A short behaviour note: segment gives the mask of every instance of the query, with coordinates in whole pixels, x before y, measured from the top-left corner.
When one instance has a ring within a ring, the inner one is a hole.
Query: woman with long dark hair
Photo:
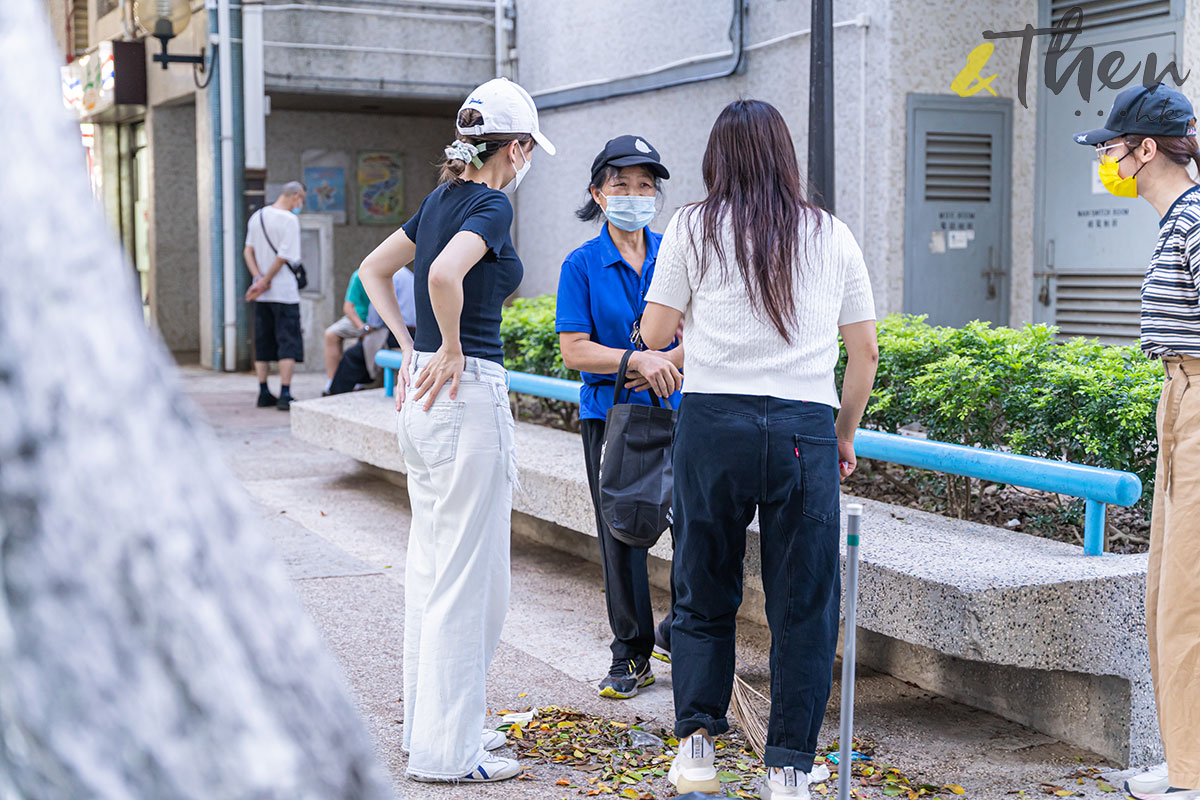
[[[735,617],[741,601],[746,529],[757,511],[760,520],[761,572],[771,635],[771,706],[765,760],[768,771],[762,797],[808,797],[807,782],[831,685],[839,615],[839,481],[855,470],[854,436],[871,391],[878,357],[872,291],[861,251],[845,224],[806,200],[790,133],[779,111],[765,102],[739,99],[724,109],[713,126],[702,165],[707,198],[678,212],[665,230],[640,332],[647,348],[669,345],[682,316],[687,337],[686,373],[673,450],[675,615],[671,636],[677,735],[681,742],[668,777],[679,791],[719,792],[712,737],[728,730],[726,715],[733,683]],[[840,331],[848,356],[840,408],[834,377]]]
[[[482,730],[485,714],[485,680],[507,610],[510,584],[510,520],[515,467],[512,419],[499,330],[503,302],[520,284],[524,270],[511,241],[512,206],[507,196],[530,168],[535,143],[553,155],[554,147],[540,132],[536,107],[527,92],[515,83],[499,77],[476,88],[458,111],[455,140],[445,149],[441,185],[425,198],[415,214],[362,262],[359,275],[372,302],[405,353],[396,385],[399,445],[404,458],[412,517],[405,569],[404,716],[403,747],[409,754],[407,774],[417,780],[483,782],[512,778],[521,771],[515,761],[485,752],[505,744],[503,733]],[[411,261],[415,270],[416,340],[412,341],[392,288],[392,275]]]
[[[1074,135],[1077,143],[1096,147],[1101,184],[1114,196],[1147,200],[1160,217],[1160,231],[1141,289],[1141,348],[1149,357],[1161,359],[1166,377],[1156,415],[1159,449],[1153,499],[1145,610],[1151,669],[1166,763],[1127,780],[1126,793],[1142,800],[1197,800],[1200,796],[1200,591],[1200,451],[1200,188],[1188,169],[1193,165],[1200,169],[1194,110],[1189,100],[1174,88],[1158,82],[1150,86],[1135,85],[1119,93],[1104,127]],[[1193,377],[1199,387],[1190,392]]]

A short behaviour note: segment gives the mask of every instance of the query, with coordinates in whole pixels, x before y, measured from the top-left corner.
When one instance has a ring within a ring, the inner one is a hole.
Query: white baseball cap
[[[460,108],[459,113],[468,108],[478,111],[483,116],[483,122],[479,125],[467,127],[456,125],[457,132],[461,135],[474,136],[497,133],[527,133],[552,157],[556,152],[555,147],[545,135],[540,132],[536,105],[529,93],[518,84],[500,76],[479,86],[469,95]]]

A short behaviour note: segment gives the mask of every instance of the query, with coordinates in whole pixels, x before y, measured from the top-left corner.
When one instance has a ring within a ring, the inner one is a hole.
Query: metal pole
[[[222,121],[221,81],[210,81],[208,91],[212,144],[212,214],[210,222],[210,259],[212,367],[214,371],[222,371],[225,363],[225,323],[224,216],[223,197],[221,185],[224,173],[223,164],[223,151],[221,139]],[[209,0],[209,41],[214,43],[218,39],[219,21],[216,0]],[[213,58],[210,68],[224,72],[219,58]]]
[[[242,79],[242,134],[244,158],[242,168],[234,175],[241,182],[241,193],[237,223],[242,231],[250,216],[265,204],[266,160],[263,24],[264,6],[262,0],[242,0],[241,21],[242,28],[240,58]],[[251,365],[253,356],[250,340],[249,304],[240,303],[237,319],[237,360],[239,364]],[[244,296],[250,277],[248,270],[238,269],[238,297]]]
[[[505,28],[505,10],[506,0],[495,0],[494,7],[494,21],[495,77],[502,77],[505,58],[506,42],[507,38]]]
[[[251,307],[241,300],[250,284],[250,277],[236,245],[238,232],[245,233],[247,220],[245,200],[245,95],[243,10],[240,3],[230,11],[230,31],[232,70],[232,93],[231,98],[233,147],[233,192],[228,201],[233,209],[233,223],[229,237],[234,243],[234,271],[235,301],[233,305],[235,329],[234,370],[253,368],[250,341],[249,311]]]
[[[833,51],[832,0],[811,0],[810,80],[808,146],[808,176],[813,192],[813,202],[834,213],[834,152]]]
[[[1105,546],[1106,504],[1087,497],[1085,504],[1085,520],[1084,553],[1089,556],[1101,556],[1104,552]]]
[[[235,260],[235,206],[236,200],[234,173],[234,143],[233,70],[231,0],[217,0],[218,38],[218,81],[220,101],[220,128],[219,135],[221,159],[220,188],[222,200],[221,211],[222,215],[223,291],[224,298],[223,317],[223,370],[232,372],[237,370],[237,268]]]
[[[854,694],[859,551],[859,534],[863,505],[851,502],[847,507],[847,536],[845,612],[843,639],[840,731],[839,782],[839,800],[849,800],[850,784],[852,775]]]

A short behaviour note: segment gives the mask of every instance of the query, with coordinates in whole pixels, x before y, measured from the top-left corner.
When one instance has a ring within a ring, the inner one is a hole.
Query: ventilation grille
[[[1143,278],[1141,273],[1061,273],[1057,273],[1057,283],[1055,320],[1062,336],[1082,336],[1098,338],[1104,343],[1126,345],[1138,340],[1140,335],[1140,291]]]
[[[1079,6],[1083,12],[1082,29],[1087,30],[1143,21],[1170,15],[1170,0],[1051,0],[1051,15],[1052,25],[1057,25],[1072,7]]]
[[[992,134],[928,132],[925,141],[925,160],[924,193],[925,201],[976,202],[989,202],[991,198],[992,146]]]

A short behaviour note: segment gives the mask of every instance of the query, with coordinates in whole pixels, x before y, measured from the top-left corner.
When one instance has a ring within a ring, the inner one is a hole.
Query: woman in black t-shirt
[[[441,185],[424,199],[415,215],[362,262],[359,278],[390,330],[397,331],[405,361],[396,384],[399,444],[404,457],[412,515],[405,574],[404,716],[403,747],[409,754],[407,774],[416,780],[484,782],[512,778],[520,772],[516,761],[487,753],[506,742],[503,733],[484,730],[486,673],[499,638],[508,603],[510,514],[516,472],[511,413],[499,331],[503,301],[519,286],[524,270],[511,242],[512,207],[507,197],[528,171],[537,144],[553,156],[554,147],[539,131],[536,107],[527,92],[511,81],[499,77],[476,88],[457,115],[457,138],[445,150]],[[412,342],[391,288],[391,274],[411,261],[415,275],[417,338]]]

